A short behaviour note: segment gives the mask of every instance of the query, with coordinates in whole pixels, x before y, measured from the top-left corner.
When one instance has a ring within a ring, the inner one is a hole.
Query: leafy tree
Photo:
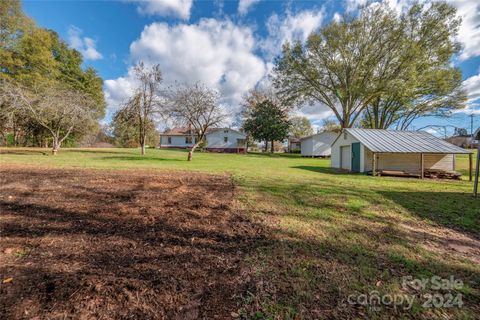
[[[414,120],[423,116],[449,116],[452,110],[463,108],[467,97],[462,87],[462,75],[460,69],[450,66],[450,61],[459,50],[459,45],[454,41],[459,23],[455,9],[443,2],[438,3],[432,3],[429,9],[425,10],[424,6],[416,4],[403,16],[401,22],[404,30],[405,45],[409,51],[415,53],[415,58],[410,61],[409,68],[405,69],[403,74],[399,81],[395,81],[373,100],[365,110],[362,123],[364,127],[385,129],[395,125],[397,129],[406,130]]]
[[[342,127],[351,127],[364,113],[366,109],[381,100],[397,100],[401,106],[409,106],[405,114],[405,124],[410,123],[412,118],[439,110],[461,98],[461,92],[457,93],[458,75],[457,71],[449,73],[444,70],[443,58],[448,57],[456,50],[456,43],[442,41],[436,42],[456,33],[459,21],[452,16],[453,8],[445,3],[435,3],[428,11],[424,5],[416,4],[405,14],[399,16],[385,5],[370,6],[362,10],[358,17],[346,17],[340,22],[333,21],[318,32],[310,35],[306,43],[285,44],[281,56],[277,59],[273,81],[281,97],[297,105],[308,103],[319,103],[328,107],[332,110]],[[428,55],[430,46],[438,48],[437,54]],[[434,104],[426,101],[433,95],[438,96]],[[442,55],[442,62],[436,61]]]
[[[220,124],[226,117],[221,108],[218,102],[219,98],[218,92],[201,84],[198,83],[192,86],[182,85],[172,90],[171,95],[171,105],[169,113],[172,118],[181,125],[188,126],[192,128],[196,136],[195,142],[189,151],[187,160],[191,161],[195,150],[199,145],[203,143],[206,133],[210,128]]]
[[[277,105],[267,99],[257,105],[251,114],[250,118],[245,121],[244,128],[254,139],[261,141],[271,141],[271,151],[273,154],[274,148],[274,141],[282,140],[287,137],[290,127],[290,122],[288,119],[288,113]]]
[[[136,137],[141,148],[141,154],[145,156],[145,148],[148,134],[150,127],[154,121],[154,116],[159,113],[162,105],[160,95],[160,88],[162,80],[161,70],[159,65],[147,66],[142,62],[141,62],[134,66],[134,72],[138,85],[128,100],[123,107],[123,121],[128,121],[130,127],[135,127],[137,131]]]
[[[322,122],[322,126],[321,130],[324,131],[332,131],[334,132],[341,131],[341,127],[338,122],[335,121],[330,119],[324,119]]]
[[[241,110],[238,116],[240,125],[245,131],[247,135],[247,146],[254,145],[254,140],[247,130],[246,131],[244,126],[248,119],[252,119],[253,114],[259,105],[266,100],[270,101],[283,111],[287,113],[291,110],[291,107],[287,105],[283,101],[279,99],[273,88],[269,87],[265,87],[263,88],[254,88],[244,95],[243,100],[241,104]],[[269,141],[265,141],[265,153],[268,149],[268,145]]]
[[[2,80],[0,92],[0,100],[8,100],[14,108],[20,110],[34,122],[41,126],[51,135],[52,141],[52,154],[56,155],[62,144],[70,135],[76,131],[82,131],[94,122],[95,118],[92,106],[95,102],[91,97],[84,93],[56,86],[42,87],[41,90],[34,91],[15,85]]]
[[[114,142],[117,146],[130,148],[137,147],[140,140],[138,127],[140,127],[138,123],[139,119],[136,113],[131,111],[129,108],[118,110],[114,115],[112,121],[113,134]],[[155,127],[155,123],[151,120],[147,120],[145,127],[145,145],[156,146],[159,142],[159,134]]]
[[[296,116],[297,117],[292,117],[290,120],[291,125],[290,130],[290,135],[298,138],[311,135],[313,134],[313,130],[311,124],[311,122],[306,117]]]
[[[36,27],[34,22],[24,15],[19,0],[5,0],[0,3],[0,79],[8,80],[12,84],[18,87],[21,92],[30,91],[30,94],[37,94],[42,91],[52,92],[51,88],[60,88],[60,90],[71,90],[73,94],[87,94],[95,103],[89,105],[96,121],[104,116],[105,104],[102,87],[103,81],[92,68],[82,69],[82,58],[80,53],[72,49],[52,31]],[[22,132],[24,137],[30,137],[25,143],[32,142],[40,137],[50,135],[49,131],[33,117],[29,113],[25,114],[26,108],[13,108],[9,107],[10,102],[4,101],[0,111],[5,118],[13,132],[15,144],[17,143],[17,133]],[[69,135],[69,139],[79,140],[86,131],[74,130]],[[85,129],[95,128],[93,126],[85,126]],[[51,100],[57,100],[56,95]]]

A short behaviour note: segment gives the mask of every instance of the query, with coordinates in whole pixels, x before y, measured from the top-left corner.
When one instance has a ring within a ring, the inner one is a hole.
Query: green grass
[[[248,265],[252,268],[256,284],[254,292],[243,298],[239,313],[257,319],[332,318],[363,315],[373,318],[399,317],[416,318],[475,318],[480,299],[480,266],[469,258],[442,249],[445,245],[445,232],[476,237],[480,232],[480,200],[471,196],[473,184],[465,179],[468,172],[468,157],[457,156],[457,169],[465,176],[463,181],[425,180],[383,177],[372,177],[361,174],[340,174],[329,168],[330,160],[305,158],[294,155],[274,155],[254,154],[244,155],[195,153],[193,162],[186,162],[186,152],[179,150],[149,150],[143,158],[136,149],[64,149],[56,156],[50,156],[47,149],[20,149],[1,149],[0,166],[14,163],[54,167],[75,167],[105,169],[191,170],[217,174],[230,174],[238,188],[238,209],[257,218],[265,225],[269,235],[248,260]],[[367,293],[372,290],[390,294],[403,292],[401,286],[402,276],[423,277],[435,275],[447,278],[452,275],[463,280],[465,286],[462,290],[466,305],[462,308],[440,309],[424,309],[418,299],[412,310],[385,308],[374,310],[342,305],[349,294]]]

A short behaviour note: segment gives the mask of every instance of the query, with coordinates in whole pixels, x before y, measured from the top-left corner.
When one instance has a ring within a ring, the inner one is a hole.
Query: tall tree
[[[407,129],[415,119],[425,116],[449,116],[453,110],[463,108],[466,100],[466,94],[462,87],[462,75],[459,69],[451,66],[451,60],[461,47],[454,41],[460,21],[456,16],[456,10],[451,6],[442,2],[432,3],[427,11],[422,5],[416,4],[403,16],[401,21],[404,30],[405,44],[409,51],[415,53],[415,59],[410,61],[410,67],[406,69],[401,78],[372,100],[365,110],[362,122],[363,127],[387,129],[392,126],[402,130]]]
[[[12,84],[19,86],[23,91],[28,90],[34,92],[51,92],[50,88],[57,87],[79,93],[86,94],[94,100],[95,104],[91,105],[96,121],[103,117],[106,106],[102,89],[103,81],[92,68],[82,69],[82,58],[80,53],[72,49],[53,31],[37,27],[34,22],[23,14],[19,0],[5,0],[0,3],[0,79],[6,79]],[[21,114],[25,109],[13,108],[2,108],[8,105],[8,100],[1,109],[2,115],[7,117],[16,138],[15,132],[34,133],[33,138],[50,134],[46,128],[29,115]],[[76,130],[68,136],[72,139],[79,140],[83,133]]]
[[[188,152],[187,160],[191,161],[195,150],[203,141],[208,130],[213,127],[220,124],[225,120],[226,116],[223,112],[219,104],[219,96],[218,92],[201,84],[198,83],[194,85],[181,85],[176,88],[172,89],[171,96],[170,116],[181,125],[188,126],[192,128],[196,136],[196,140]]]
[[[92,106],[96,103],[91,97],[81,92],[56,86],[50,87],[42,86],[40,90],[33,90],[9,83],[3,79],[1,85],[0,92],[1,100],[8,100],[14,108],[21,110],[36,123],[44,128],[51,135],[52,141],[52,154],[56,155],[62,144],[74,131],[80,132],[91,126],[95,118]]]
[[[290,129],[290,135],[298,138],[308,136],[313,134],[313,131],[311,123],[308,119],[308,118],[300,116],[295,116],[290,119],[291,126]]]
[[[244,128],[253,138],[259,141],[269,141],[271,144],[271,152],[274,153],[274,141],[280,141],[286,138],[288,134],[290,126],[290,122],[288,119],[288,113],[283,109],[271,101],[267,99],[257,105],[251,114],[251,116],[245,121]]]
[[[422,79],[414,76],[421,75],[423,70],[419,66],[435,62],[436,56],[429,56],[427,51],[420,51],[419,46],[427,48],[429,44],[438,40],[435,33],[446,31],[450,34],[454,34],[459,22],[448,18],[449,22],[440,29],[433,18],[422,24],[423,12],[427,11],[424,5],[414,5],[407,14],[398,15],[385,5],[378,5],[364,8],[358,17],[346,17],[340,22],[333,21],[318,32],[310,35],[306,43],[285,44],[282,55],[276,60],[274,83],[282,97],[299,105],[306,103],[317,103],[330,107],[342,127],[352,127],[366,109],[384,96],[392,96],[403,90],[409,89],[408,82],[412,77],[422,85],[422,95],[416,102],[423,102],[422,97],[426,97],[433,92],[428,85],[429,75]],[[443,4],[432,6],[433,10],[438,12],[437,17],[450,16],[450,6]],[[414,103],[414,114],[424,106],[420,103]],[[425,33],[429,28],[434,31]]]
[[[130,125],[134,125],[137,129],[138,142],[141,148],[141,154],[145,156],[145,151],[146,139],[151,125],[154,121],[155,116],[160,113],[162,104],[160,91],[162,80],[162,74],[159,65],[147,66],[142,62],[141,62],[134,66],[134,73],[138,84],[131,96],[122,108],[125,115],[129,115],[124,119],[129,119]]]
[[[248,119],[252,119],[254,113],[259,105],[266,100],[268,100],[273,103],[276,107],[280,108],[283,112],[287,113],[291,111],[291,105],[287,105],[284,101],[279,98],[275,91],[273,87],[264,87],[262,88],[255,88],[251,90],[243,96],[243,100],[241,104],[241,110],[239,114],[239,124],[245,131],[247,135],[247,141],[252,141],[252,138],[249,132],[245,130],[244,126]],[[270,141],[265,141],[265,153],[268,149],[268,145]]]
[[[139,119],[135,111],[128,108],[119,110],[115,113],[112,120],[113,136],[115,144],[121,147],[127,147],[129,148],[138,146],[140,139],[139,135],[140,131],[138,129],[139,125],[138,121]],[[148,119],[145,126],[145,143],[149,145],[157,145],[159,141],[159,134],[156,128],[155,123],[152,119]]]

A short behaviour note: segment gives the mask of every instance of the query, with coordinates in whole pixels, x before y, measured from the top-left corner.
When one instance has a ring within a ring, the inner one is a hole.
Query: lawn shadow
[[[288,158],[290,159],[295,158],[299,158],[301,157],[297,154],[281,153],[273,153],[273,154],[268,152],[264,153],[260,152],[250,152],[246,154],[250,157],[269,158]]]
[[[308,171],[320,173],[337,174],[350,174],[350,172],[349,171],[336,168],[327,167],[321,166],[293,166],[289,168],[306,170]]]
[[[390,200],[404,208],[413,215],[432,222],[436,224],[448,227],[460,231],[464,231],[471,232],[476,238],[480,238],[479,234],[480,230],[480,199],[473,197],[471,193],[451,192],[410,192],[388,191],[377,191],[380,195]]]
[[[144,156],[138,155],[134,156],[134,155],[129,156],[125,155],[126,156],[109,156],[101,157],[101,159],[108,160],[130,161],[186,161],[188,160],[184,160],[172,158],[165,158],[148,156]]]
[[[13,150],[3,148],[1,149],[0,150],[0,155],[4,154],[7,155],[47,155],[51,154],[51,151],[39,150],[31,150],[15,149],[11,149]]]
[[[60,150],[60,152],[77,153],[99,154],[131,154],[127,152],[125,151],[127,150],[120,150],[116,151],[112,150],[109,150],[105,148],[91,149],[82,149],[70,148],[68,149]]]

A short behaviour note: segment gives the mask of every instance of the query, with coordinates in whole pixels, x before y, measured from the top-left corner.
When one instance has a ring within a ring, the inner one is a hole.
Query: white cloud
[[[103,58],[102,54],[96,50],[96,41],[91,38],[87,37],[82,37],[83,31],[79,28],[75,26],[70,26],[68,30],[68,40],[70,47],[79,51],[86,60],[98,60]]]
[[[296,111],[296,115],[305,117],[309,119],[312,123],[320,121],[320,120],[329,118],[335,115],[334,114],[334,113],[331,109],[324,105],[320,104],[314,104],[312,105],[307,105],[303,107]]]
[[[468,101],[469,103],[474,101],[478,99],[480,99],[480,74],[470,77],[463,81],[463,85],[468,95]]]
[[[470,77],[463,81],[463,86],[467,93],[467,104],[465,108],[460,110],[456,110],[455,113],[476,114],[480,114],[480,74]]]
[[[298,40],[301,41],[305,41],[311,33],[320,27],[324,18],[324,8],[321,9],[316,11],[310,10],[302,11],[296,14],[293,14],[289,11],[286,12],[285,16],[280,16],[276,14],[271,15],[267,22],[268,37],[262,41],[260,45],[269,59],[277,55],[281,52],[282,46],[286,41],[291,42]]]
[[[462,19],[462,23],[459,29],[458,39],[463,45],[463,49],[460,55],[460,60],[466,60],[472,57],[479,56],[480,54],[480,2],[477,0],[449,0],[457,9],[457,13]]]
[[[138,11],[142,14],[152,15],[167,16],[173,16],[178,17],[182,19],[188,20],[189,19],[192,6],[192,0],[129,0],[132,2],[138,2]]]
[[[360,7],[364,6],[367,4],[368,0],[347,0],[345,9],[347,12],[351,12],[355,11]]]
[[[338,23],[342,21],[343,17],[342,19],[342,15],[337,12],[335,12],[333,16],[332,20]]]
[[[176,81],[190,83],[199,81],[219,91],[232,112],[236,112],[243,94],[255,86],[265,75],[266,70],[265,63],[254,54],[255,42],[252,31],[249,27],[238,26],[227,20],[223,21],[212,19],[203,19],[196,24],[182,24],[171,26],[165,23],[154,23],[145,27],[139,38],[131,44],[130,49],[131,59],[134,63],[141,60],[149,64],[159,63],[164,76],[165,85],[171,84]],[[105,81],[105,94],[110,110],[114,109],[130,91],[134,82],[131,71],[125,76],[117,79]]]
[[[244,15],[248,12],[251,7],[260,1],[261,0],[239,0],[238,11],[240,15]]]

